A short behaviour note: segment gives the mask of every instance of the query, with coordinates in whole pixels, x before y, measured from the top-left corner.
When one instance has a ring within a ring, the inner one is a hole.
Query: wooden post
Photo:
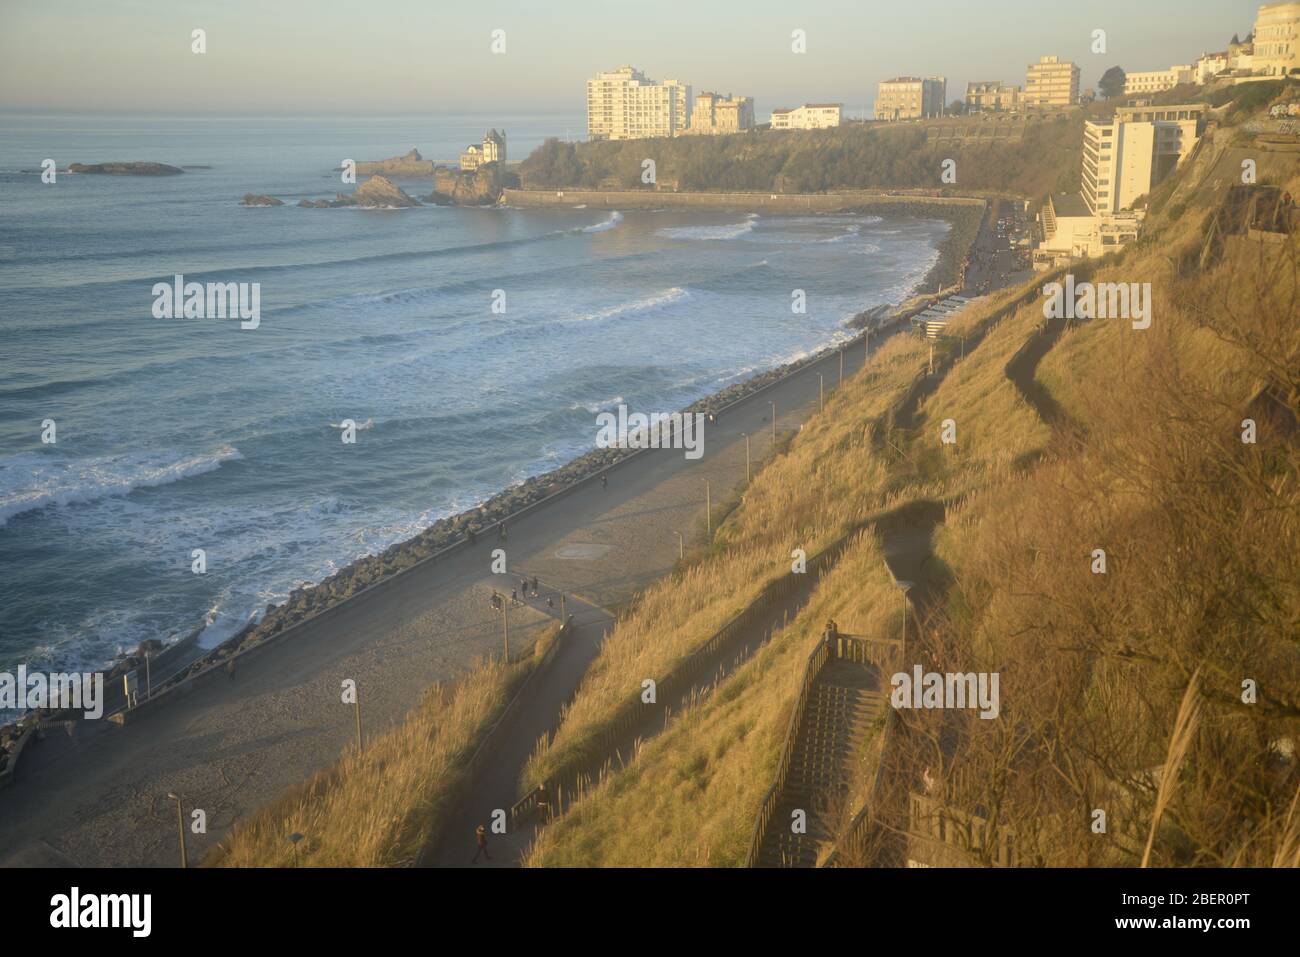
[[[358,754],[361,754],[363,747],[363,742],[361,716],[359,687],[358,686],[354,700],[355,708],[355,720],[358,749]]]

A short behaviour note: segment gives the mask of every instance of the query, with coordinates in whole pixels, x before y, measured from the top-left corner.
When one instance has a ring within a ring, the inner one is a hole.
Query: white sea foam
[[[758,214],[752,213],[739,223],[709,226],[665,227],[657,230],[656,235],[664,238],[689,240],[720,241],[736,239],[753,231],[758,221]]]
[[[622,221],[623,217],[622,213],[618,211],[613,211],[605,221],[585,227],[581,228],[581,233],[596,233],[606,231],[614,228]]]
[[[620,304],[580,316],[576,321],[585,322],[605,320],[625,315],[648,312],[687,299],[691,293],[680,287],[672,287],[648,297]]]
[[[187,455],[171,452],[138,452],[79,459],[72,459],[37,453],[23,453],[0,461],[0,528],[13,516],[41,508],[91,502],[107,497],[126,495],[136,489],[165,485],[217,469],[225,462],[243,458],[236,448],[223,445],[211,452]]]

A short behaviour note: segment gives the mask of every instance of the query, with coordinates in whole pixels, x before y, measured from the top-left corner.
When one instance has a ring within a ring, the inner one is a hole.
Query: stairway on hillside
[[[813,867],[822,846],[833,838],[848,796],[854,763],[860,761],[874,721],[886,705],[875,668],[835,657],[826,662],[810,689],[807,708],[796,734],[792,762],[784,788],[777,800],[775,813],[763,839],[758,865],[765,867]],[[791,833],[792,812],[801,809],[807,813],[807,831],[803,834]]]

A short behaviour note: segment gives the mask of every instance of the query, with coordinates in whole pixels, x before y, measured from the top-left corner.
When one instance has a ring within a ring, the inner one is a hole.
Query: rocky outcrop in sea
[[[154,162],[132,161],[134,162],[112,162],[96,164],[71,163],[68,168],[68,172],[75,173],[119,175],[160,176],[178,175],[184,172],[182,168]]]

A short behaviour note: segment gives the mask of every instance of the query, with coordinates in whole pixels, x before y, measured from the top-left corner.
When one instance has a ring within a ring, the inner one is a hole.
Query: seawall
[[[512,206],[532,207],[584,205],[596,208],[621,209],[701,208],[786,211],[792,212],[809,211],[831,212],[875,206],[981,207],[986,199],[967,196],[944,196],[910,193],[861,190],[806,194],[788,194],[764,192],[687,192],[650,190],[524,189],[507,188],[502,191],[501,203]]]

